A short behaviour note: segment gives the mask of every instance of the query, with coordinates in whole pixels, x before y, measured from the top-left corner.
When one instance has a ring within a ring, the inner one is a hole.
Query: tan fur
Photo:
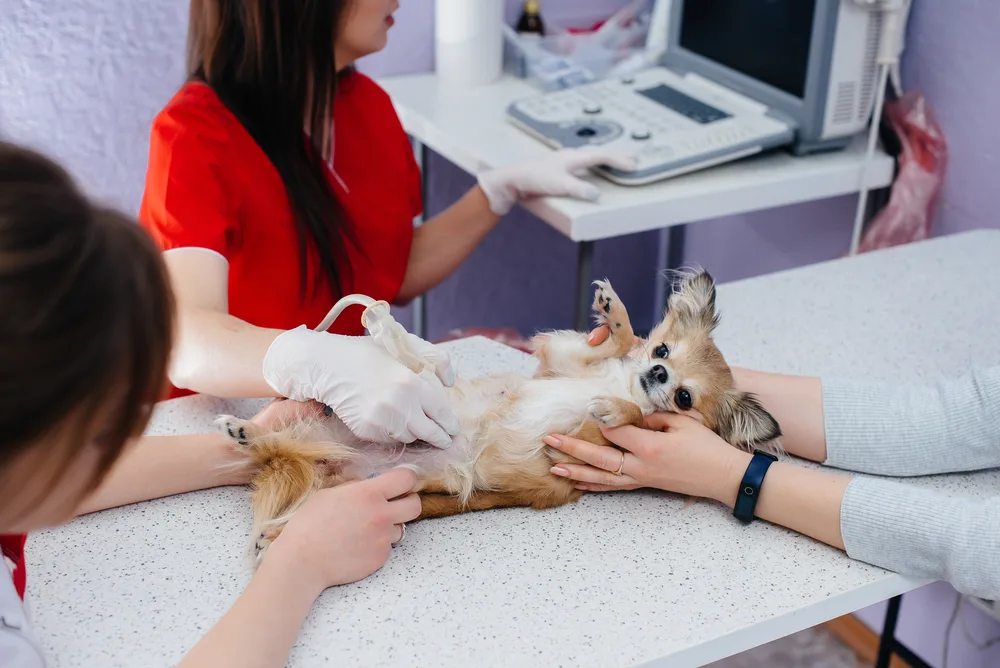
[[[710,337],[717,322],[714,285],[706,273],[689,276],[673,294],[668,313],[643,346],[642,355],[629,357],[635,339],[626,309],[607,282],[597,281],[593,309],[599,323],[607,325],[611,336],[598,346],[591,346],[583,333],[568,331],[543,333],[532,339],[539,370],[530,378],[509,374],[471,380],[459,378],[448,394],[462,425],[463,443],[443,452],[420,443],[410,445],[361,443],[335,416],[326,420],[290,420],[267,429],[225,415],[219,422],[254,462],[257,472],[253,479],[254,551],[258,560],[296,509],[316,490],[376,474],[400,464],[417,470],[423,507],[420,519],[502,507],[550,508],[577,501],[581,495],[572,481],[551,474],[553,464],[578,461],[543,444],[543,438],[550,433],[561,433],[609,446],[600,426],[642,425],[646,415],[658,410],[675,410],[695,416],[735,446],[747,448],[779,436],[776,422],[753,398],[734,390],[731,372]],[[669,380],[649,389],[649,375],[657,364],[669,370]],[[672,397],[682,389],[690,394],[694,405],[688,410],[677,407]],[[656,356],[662,343],[673,351],[665,358]]]

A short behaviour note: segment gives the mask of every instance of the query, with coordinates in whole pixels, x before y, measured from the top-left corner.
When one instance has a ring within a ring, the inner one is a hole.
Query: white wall
[[[186,0],[0,0],[0,136],[45,152],[65,164],[91,194],[134,213],[139,207],[147,159],[149,126],[153,117],[182,83],[188,7]]]

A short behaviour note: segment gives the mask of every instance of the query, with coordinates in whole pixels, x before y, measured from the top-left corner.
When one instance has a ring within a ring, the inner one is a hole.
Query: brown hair
[[[307,267],[311,257],[320,262],[318,276],[324,277],[334,299],[350,290],[351,276],[341,276],[340,269],[350,271],[345,248],[353,240],[346,215],[327,182],[325,161],[332,156],[333,102],[339,81],[333,43],[350,0],[192,0],[190,6],[187,64],[189,78],[208,84],[244,127],[272,163],[283,183],[298,226],[301,258],[300,281],[303,298],[307,289],[316,290],[319,285],[306,285]],[[303,140],[304,123],[310,141]]]
[[[92,444],[100,450],[100,462],[86,493],[96,488],[130,439],[142,434],[154,405],[166,388],[166,372],[171,344],[173,301],[166,272],[155,244],[135,222],[114,211],[92,205],[60,167],[41,155],[0,141],[0,455],[0,476],[14,460],[31,451],[59,464],[43,494],[62,478],[82,449]]]

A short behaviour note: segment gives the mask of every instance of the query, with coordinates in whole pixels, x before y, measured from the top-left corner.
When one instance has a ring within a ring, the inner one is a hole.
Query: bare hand
[[[722,499],[729,494],[725,488],[731,468],[740,466],[740,456],[745,455],[731,446],[713,432],[692,418],[670,413],[657,413],[646,418],[645,429],[629,426],[612,429],[601,427],[607,439],[626,450],[620,476],[614,473],[622,462],[622,451],[561,435],[547,438],[545,442],[554,448],[583,461],[586,465],[560,464],[552,469],[553,473],[576,481],[578,489],[589,491],[612,491],[649,487],[690,495]]]
[[[266,553],[264,563],[271,561],[302,574],[305,582],[318,590],[363,579],[381,568],[389,557],[392,544],[402,538],[402,524],[417,518],[422,510],[419,496],[412,492],[418,481],[413,470],[394,469],[374,478],[318,491],[297,511]]]
[[[610,331],[607,325],[600,325],[600,326],[591,331],[587,339],[589,344],[593,346],[601,345],[610,335]],[[644,342],[640,337],[636,336],[634,338],[634,344],[630,356],[634,355],[636,351],[640,350]]]

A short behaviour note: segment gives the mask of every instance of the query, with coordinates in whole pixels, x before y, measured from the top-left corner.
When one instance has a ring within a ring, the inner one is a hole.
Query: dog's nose
[[[660,384],[666,384],[669,378],[668,373],[664,366],[660,365],[654,365],[649,372],[649,376],[656,382]]]

